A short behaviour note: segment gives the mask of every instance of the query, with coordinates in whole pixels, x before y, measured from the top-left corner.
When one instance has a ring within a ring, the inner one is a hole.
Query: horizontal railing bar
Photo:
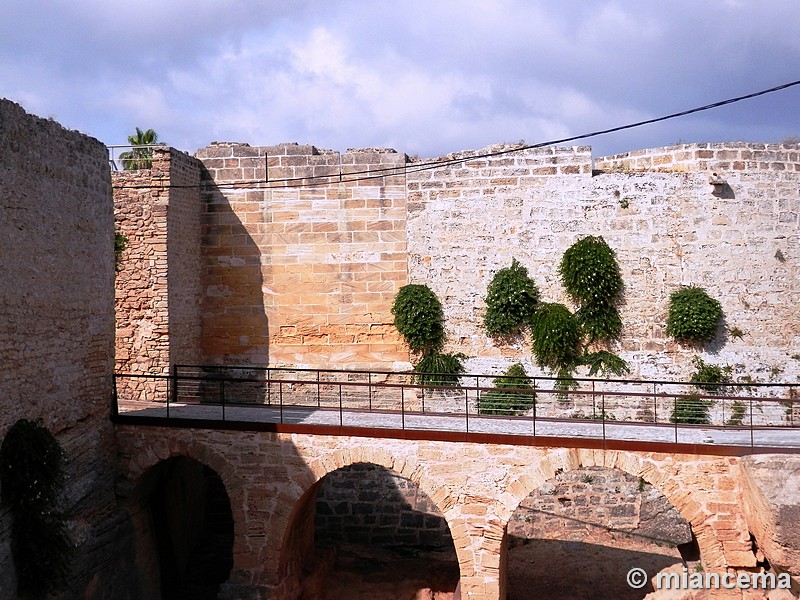
[[[421,376],[431,377],[444,376],[464,378],[489,378],[494,379],[519,378],[514,376],[471,373],[422,373],[414,371],[368,370],[354,370],[304,367],[272,367],[229,365],[175,365],[175,369],[189,368],[264,371],[326,373]],[[733,382],[727,384],[712,382],[692,382],[669,380],[574,377],[572,377],[568,381],[638,384],[678,385],[683,386],[712,385],[724,388],[771,387],[800,387],[800,382],[789,383]],[[566,381],[566,378],[547,375],[527,375],[530,380]]]
[[[271,379],[235,378],[219,376],[187,375],[134,374],[118,373],[114,377],[129,378],[145,378],[179,381],[221,381],[235,383],[248,383],[315,386],[319,387],[329,385],[333,386],[417,389],[423,390],[460,392],[465,391],[497,392],[522,395],[550,394],[565,395],[615,396],[672,399],[695,399],[753,401],[759,402],[800,403],[800,398],[792,399],[768,397],[725,395],[716,395],[693,393],[645,392],[610,390],[570,389],[552,389],[506,388],[460,385],[436,385],[375,382],[298,380],[294,379]]]

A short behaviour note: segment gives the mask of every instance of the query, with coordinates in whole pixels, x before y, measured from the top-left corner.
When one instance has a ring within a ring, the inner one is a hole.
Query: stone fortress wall
[[[62,127],[56,122],[35,117],[8,100],[0,99],[0,256],[2,260],[0,288],[0,441],[19,419],[40,419],[66,452],[65,487],[57,509],[63,512],[74,553],[66,589],[58,598],[136,598],[138,591],[124,550],[130,541],[125,526],[125,517],[117,508],[114,488],[116,463],[113,429],[110,420],[114,347],[113,248],[114,213],[106,147],[98,141]],[[11,515],[4,504],[0,509],[0,597],[9,598],[15,593],[16,579],[11,552]]]
[[[512,362],[522,361],[530,374],[543,374],[532,363],[528,339],[501,346],[483,334],[484,295],[493,275],[517,258],[537,282],[544,300],[569,303],[558,280],[557,266],[566,248],[585,235],[602,235],[616,252],[625,284],[620,311],[625,326],[621,341],[612,349],[632,364],[632,378],[686,378],[697,349],[680,346],[664,334],[669,294],[683,285],[700,285],[721,302],[727,319],[716,340],[705,349],[706,361],[735,366],[736,375],[763,382],[796,380],[800,374],[799,272],[800,250],[800,149],[797,145],[689,144],[592,159],[590,147],[523,149],[492,147],[424,162],[390,150],[351,150],[344,154],[296,144],[256,147],[235,143],[215,143],[197,152],[202,236],[199,284],[175,286],[167,304],[196,292],[201,296],[199,359],[213,363],[385,369],[410,367],[410,357],[392,324],[391,305],[398,288],[407,283],[428,283],[444,304],[449,351],[466,353],[470,372],[499,373]],[[144,319],[137,328],[124,330],[135,339],[157,341],[159,328],[143,332]],[[741,330],[741,338],[727,335],[728,328]]]

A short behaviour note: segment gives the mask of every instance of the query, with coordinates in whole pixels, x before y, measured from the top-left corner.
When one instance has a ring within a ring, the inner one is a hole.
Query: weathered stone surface
[[[60,508],[66,515],[68,532],[76,550],[69,582],[61,598],[136,598],[136,591],[125,550],[126,534],[116,509],[113,485],[115,475],[113,430],[109,419],[114,349],[113,289],[114,265],[113,241],[114,221],[107,151],[99,141],[65,129],[53,121],[36,118],[11,102],[0,99],[0,254],[3,264],[0,278],[0,439],[19,418],[41,419],[66,451],[66,483]],[[0,514],[0,596],[11,598],[15,587],[9,540],[11,516],[3,510]]]
[[[800,577],[800,455],[756,455],[744,458],[741,463],[743,499],[743,506],[749,527],[760,549],[768,561],[776,567],[790,572],[796,577]]]

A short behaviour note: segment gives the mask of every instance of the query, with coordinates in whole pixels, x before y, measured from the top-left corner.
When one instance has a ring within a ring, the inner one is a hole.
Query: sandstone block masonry
[[[69,583],[61,598],[135,598],[129,574],[121,516],[116,511],[114,488],[115,456],[112,426],[109,419],[112,388],[114,341],[113,292],[114,263],[113,244],[114,215],[106,148],[98,141],[65,129],[53,121],[34,117],[12,102],[0,99],[0,251],[2,262],[0,284],[0,441],[17,419],[41,419],[66,451],[66,485],[59,509],[64,512],[74,553]],[[0,508],[0,596],[13,597],[16,583],[10,545],[11,516]]]
[[[196,153],[207,172],[204,191],[204,262],[203,349],[207,357],[230,363],[341,367],[390,367],[407,362],[408,356],[392,324],[391,305],[396,292],[407,280],[406,209],[405,177],[387,175],[405,164],[405,155],[383,151],[355,151],[341,154],[295,144],[253,148],[244,144],[215,144]]]
[[[539,285],[543,300],[568,303],[556,273],[564,250],[585,235],[602,235],[616,252],[625,284],[620,310],[624,325],[622,339],[611,348],[632,364],[632,378],[686,378],[694,356],[704,350],[707,362],[732,364],[736,375],[763,382],[796,380],[800,375],[800,254],[800,149],[797,145],[689,144],[592,159],[590,147],[528,149],[493,147],[423,162],[389,150],[351,150],[344,154],[296,144],[257,147],[236,143],[215,143],[196,152],[203,178],[198,183],[202,240],[184,251],[184,257],[199,255],[201,263],[194,280],[189,273],[196,265],[184,260],[182,283],[164,289],[164,248],[185,246],[174,232],[163,239],[167,227],[144,221],[165,207],[140,191],[138,202],[150,211],[140,215],[129,197],[122,212],[153,250],[131,251],[132,271],[118,279],[125,290],[118,297],[130,315],[118,317],[121,330],[118,358],[145,370],[167,359],[169,345],[196,349],[203,362],[343,368],[408,368],[411,358],[392,324],[391,305],[397,290],[406,283],[427,283],[443,302],[449,351],[466,353],[470,372],[499,373],[512,362],[521,361],[532,375],[544,375],[532,362],[528,339],[502,344],[485,336],[482,327],[486,289],[494,273],[519,259]],[[721,302],[727,318],[713,343],[703,349],[680,345],[664,335],[669,294],[684,285],[700,285]],[[164,314],[185,314],[196,292],[201,296],[200,343],[193,343],[195,317],[165,338]],[[162,317],[150,316],[142,303],[159,307]]]

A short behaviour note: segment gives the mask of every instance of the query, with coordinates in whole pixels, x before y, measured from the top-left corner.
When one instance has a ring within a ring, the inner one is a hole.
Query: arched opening
[[[459,578],[459,568],[454,544],[446,521],[436,506],[417,484],[389,469],[370,463],[356,463],[332,472],[315,484],[298,503],[292,517],[283,551],[281,574],[283,581],[281,597],[287,600],[305,599],[330,600],[341,598],[379,600],[383,598],[424,598],[434,600],[450,600],[456,597]]]
[[[507,528],[507,600],[560,599],[587,597],[639,600],[653,590],[649,580],[658,572],[677,564],[686,564],[691,569],[698,568],[699,550],[690,525],[658,490],[645,480],[615,469],[600,467],[586,467],[559,473],[530,493],[513,512]],[[640,588],[631,587],[626,577],[633,567],[645,570],[648,582]]]
[[[233,519],[229,499],[222,480],[213,469],[191,458],[176,457],[164,461],[150,469],[143,477],[137,494],[139,513],[135,520],[138,524],[139,547],[137,553],[137,565],[145,581],[151,597],[163,600],[214,600],[218,597],[220,585],[227,580],[233,565]]]

